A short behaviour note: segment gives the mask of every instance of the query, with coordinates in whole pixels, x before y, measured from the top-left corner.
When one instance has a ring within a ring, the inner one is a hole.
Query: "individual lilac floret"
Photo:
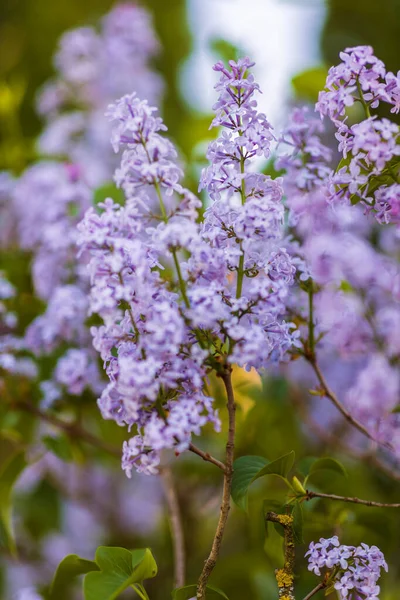
[[[382,569],[388,572],[388,566],[381,551],[375,546],[370,547],[363,543],[358,547],[341,545],[337,536],[327,539],[321,538],[319,542],[310,544],[309,549],[305,556],[308,557],[308,569],[318,576],[322,576],[321,569],[325,571],[332,580],[341,600],[379,600],[380,588],[377,584]]]

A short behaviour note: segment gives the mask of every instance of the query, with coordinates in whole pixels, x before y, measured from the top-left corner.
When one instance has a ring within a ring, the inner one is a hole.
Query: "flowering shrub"
[[[339,461],[328,457],[296,462],[290,441],[285,439],[286,453],[272,462],[262,456],[235,454],[237,406],[241,407],[235,374],[248,378],[271,373],[286,377],[295,397],[304,386],[319,403],[310,408],[303,401],[300,412],[314,429],[335,432],[338,416],[346,421],[339,443],[346,453],[398,478],[399,441],[400,277],[397,258],[400,191],[399,125],[373,112],[386,103],[393,114],[400,111],[400,78],[388,72],[370,47],[351,48],[342,53],[340,66],[331,68],[315,109],[324,120],[312,115],[310,107],[295,107],[282,134],[276,133],[256,103],[260,90],[252,73],[253,63],[248,57],[213,66],[219,77],[212,125],[219,135],[209,144],[199,186],[205,204],[186,186],[183,162],[152,102],[160,100],[161,80],[147,65],[158,48],[147,13],[136,6],[119,5],[103,20],[101,30],[82,28],[64,35],[56,58],[57,78],[43,90],[38,105],[47,122],[38,147],[53,160],[40,160],[16,179],[4,174],[1,180],[0,210],[8,215],[0,231],[2,245],[9,249],[15,241],[30,258],[32,286],[41,309],[14,335],[18,320],[12,306],[19,293],[3,272],[0,276],[0,385],[12,413],[26,414],[61,430],[65,437],[39,436],[40,443],[65,461],[81,451],[77,440],[115,457],[121,455],[116,443],[122,441],[122,467],[129,479],[139,473],[162,478],[174,542],[175,568],[174,599],[229,597],[209,582],[219,557],[232,501],[247,511],[250,485],[258,479],[273,475],[286,482],[286,494],[264,502],[264,519],[283,540],[283,566],[274,571],[280,600],[295,600],[298,562],[294,547],[303,543],[303,525],[311,517],[305,509],[314,498],[387,509],[400,505],[323,492],[316,476],[320,471],[347,473]],[[69,554],[59,565],[51,585],[24,588],[19,598],[63,599],[73,577],[84,573],[84,599],[112,600],[130,588],[141,598],[150,598],[144,582],[157,576],[157,565],[150,548],[129,549],[99,545],[93,561]],[[219,470],[224,481],[219,518],[210,551],[196,583],[185,586],[185,547],[177,493],[171,471],[175,459],[190,452]],[[324,590],[350,600],[377,600],[381,570],[389,570],[383,554],[375,545],[341,546],[337,536],[309,544],[308,567],[320,580],[305,600]],[[8,501],[12,484],[26,465],[26,449],[18,449],[3,471],[7,499],[2,523],[8,547],[14,548]],[[96,434],[86,430],[80,416],[81,405],[92,404],[95,396],[102,418],[128,430],[113,429],[111,444],[101,420]],[[226,457],[216,457],[206,445],[210,428],[220,437],[227,428]],[[115,187],[109,186],[112,197],[98,199],[98,188],[107,182],[115,166]],[[324,142],[333,126],[341,159]],[[91,487],[106,497],[103,473]],[[320,413],[323,399],[329,400],[338,411]],[[44,464],[61,486],[57,467]],[[117,494],[117,506],[122,512],[123,499]],[[126,89],[128,80],[136,90]]]

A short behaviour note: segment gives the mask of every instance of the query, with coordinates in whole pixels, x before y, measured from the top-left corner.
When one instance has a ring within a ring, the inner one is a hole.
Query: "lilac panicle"
[[[400,178],[400,130],[398,125],[385,118],[380,119],[370,112],[383,102],[392,106],[392,112],[398,112],[400,108],[399,100],[400,78],[392,73],[387,73],[385,66],[373,53],[371,46],[360,46],[353,48],[349,48],[340,54],[342,62],[329,70],[325,91],[321,92],[315,109],[322,115],[330,118],[337,130],[336,136],[339,142],[339,150],[343,155],[343,162],[331,177],[330,196],[331,201],[340,200],[353,203],[361,201],[368,211],[372,211],[380,223],[399,222],[399,211],[398,190]],[[346,109],[356,103],[360,104],[365,114],[364,121],[349,126]]]
[[[109,107],[107,114],[114,124],[112,142],[115,150],[123,149],[120,167],[115,174],[116,183],[123,188],[128,201],[121,207],[106,199],[99,214],[91,208],[80,225],[79,243],[83,251],[91,255],[90,268],[92,286],[90,309],[102,317],[103,325],[93,328],[94,346],[100,352],[110,381],[98,402],[103,416],[134,428],[135,434],[123,447],[123,467],[129,476],[133,468],[149,474],[156,472],[162,450],[169,447],[181,452],[187,448],[193,435],[199,435],[202,427],[211,420],[218,429],[219,425],[212,398],[205,392],[204,384],[208,368],[216,369],[224,361],[263,368],[271,356],[280,357],[294,341],[290,324],[282,320],[286,297],[295,271],[288,254],[281,244],[283,219],[280,183],[248,169],[250,160],[257,156],[267,156],[272,135],[265,117],[257,112],[253,94],[258,87],[245,72],[251,65],[247,58],[237,64],[233,63],[229,86],[225,81],[227,71],[219,64],[223,79],[217,86],[221,93],[214,126],[226,119],[231,132],[210,146],[211,166],[202,179],[214,200],[202,224],[197,223],[200,201],[181,185],[182,169],[176,164],[177,150],[163,134],[166,127],[150,105],[133,94],[127,95]],[[173,282],[166,275],[166,264],[173,270]],[[231,94],[232,76],[235,82],[237,96]],[[216,181],[222,172],[225,178],[223,187]],[[237,271],[237,281],[232,281],[231,272]],[[241,200],[242,180],[245,190]]]
[[[388,571],[388,566],[381,551],[375,546],[370,547],[363,543],[358,547],[341,545],[337,536],[327,539],[322,538],[316,543],[312,542],[305,556],[308,557],[308,569],[321,577],[321,569],[329,571],[332,575],[335,589],[339,594],[340,600],[379,600],[378,596],[380,589],[377,582],[381,574],[381,569]]]

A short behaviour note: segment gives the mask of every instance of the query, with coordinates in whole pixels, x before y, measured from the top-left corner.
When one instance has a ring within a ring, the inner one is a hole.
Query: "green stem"
[[[177,251],[175,249],[171,251],[173,258],[178,278],[180,290],[181,291],[182,297],[187,308],[190,308],[190,304],[186,291],[186,284],[182,276],[181,270],[179,262],[177,255]]]
[[[163,218],[164,222],[168,222],[168,218],[164,202],[163,200],[161,191],[159,183],[156,181],[154,184],[155,188],[159,201],[161,213]]]
[[[171,250],[171,252],[173,257],[174,263],[178,278],[180,290],[185,304],[187,308],[190,308],[190,303],[186,291],[186,285],[184,280],[182,274],[176,250]],[[162,195],[159,183],[155,182],[154,186],[159,200],[160,208],[164,222],[168,223],[168,217],[166,211],[165,205],[163,201]]]
[[[142,585],[138,584],[134,584],[132,587],[140,597],[143,600],[150,600],[148,595],[145,589]]]
[[[238,299],[241,297],[243,284],[244,274],[244,253],[243,251],[240,257],[239,262],[239,263],[237,279],[236,298]]]
[[[370,118],[371,116],[370,110],[369,107],[364,98],[361,86],[358,77],[357,79],[357,89],[359,93],[360,97],[359,99],[364,108],[367,118]]]
[[[241,297],[243,284],[244,274],[244,252],[242,249],[242,253],[239,260],[239,263],[237,279],[236,296],[237,299]],[[241,186],[241,200],[243,206],[246,200],[245,180],[242,177]],[[243,155],[240,160],[240,171],[243,176],[245,171],[244,167],[245,161]]]

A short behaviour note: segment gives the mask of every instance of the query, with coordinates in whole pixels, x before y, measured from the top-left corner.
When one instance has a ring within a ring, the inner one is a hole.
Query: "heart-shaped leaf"
[[[311,476],[318,472],[325,471],[332,471],[337,473],[347,478],[347,472],[344,466],[340,462],[332,458],[326,457],[315,460],[310,466],[308,474],[303,483],[303,487],[306,487],[307,483]]]
[[[244,456],[239,458],[235,461],[233,466],[234,470],[233,474],[231,495],[234,502],[241,508],[246,511],[247,509],[247,496],[248,488],[262,468],[268,464],[268,460],[262,457],[256,456]]]
[[[234,470],[232,482],[232,489],[231,493],[234,501],[239,507],[246,511],[247,509],[247,499],[248,489],[253,482],[266,475],[276,475],[281,477],[286,481],[287,476],[294,463],[295,454],[293,451],[271,462],[262,457],[256,456],[247,456],[241,457],[234,462]]]
[[[157,566],[153,556],[149,549],[141,549],[130,551],[123,548],[113,547],[99,547],[96,552],[95,562],[101,570],[100,572],[93,572],[86,574],[84,581],[84,594],[85,600],[114,600],[126,589],[136,583],[140,583],[145,579],[151,578],[155,576],[157,572]]]
[[[65,557],[58,565],[50,590],[50,600],[58,600],[64,597],[66,590],[74,578],[80,575],[99,570],[98,565],[93,561],[81,558],[74,554],[72,554]]]

